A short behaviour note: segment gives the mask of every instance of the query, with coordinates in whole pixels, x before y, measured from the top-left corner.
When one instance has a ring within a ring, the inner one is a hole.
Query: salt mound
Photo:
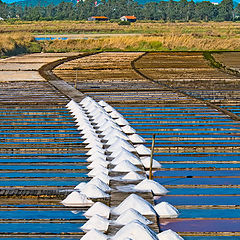
[[[109,184],[110,180],[110,178],[107,174],[103,173],[101,173],[99,174],[93,178],[93,179],[97,178],[104,182],[104,183]]]
[[[105,102],[106,101],[101,100],[97,103],[101,106],[104,107],[110,105]]]
[[[91,229],[95,229],[101,231],[107,231],[109,225],[109,221],[105,218],[102,217],[98,215],[95,215],[87,221],[81,228],[82,230],[86,231],[90,231]]]
[[[150,168],[150,161],[151,161],[150,157],[143,157],[145,158],[141,158],[141,161],[144,167],[146,168]],[[157,161],[153,159],[153,163],[152,167],[155,168],[161,168],[162,167],[160,163]]]
[[[121,128],[124,133],[128,134],[132,134],[136,133],[136,130],[131,127],[132,126],[127,125],[123,127],[121,127]]]
[[[110,191],[111,189],[107,184],[98,178],[94,178],[90,180],[87,184],[87,185],[92,184],[96,186],[101,189],[101,190],[105,192],[106,191]]]
[[[92,162],[100,160],[100,159],[106,161],[106,155],[98,156],[93,155],[89,157],[85,160],[88,162]]]
[[[179,214],[178,210],[173,206],[170,204],[166,202],[162,202],[160,203],[155,206],[154,207],[155,210],[159,216],[159,218],[177,218]]]
[[[144,179],[144,180],[135,186],[134,189],[139,190],[148,191],[152,191],[154,195],[163,195],[167,194],[168,190],[160,184],[152,180],[146,179]]]
[[[138,154],[141,155],[151,155],[151,150],[147,148],[147,147],[142,144],[141,145],[137,145],[135,148]]]
[[[124,118],[123,117],[120,113],[115,110],[116,111],[113,111],[110,113],[109,114],[110,117],[114,119],[122,117],[120,118]]]
[[[87,184],[85,188],[81,191],[81,194],[85,194],[88,198],[107,198],[110,196],[107,194],[102,190],[98,187],[92,184]]]
[[[96,141],[90,143],[86,146],[84,147],[87,148],[91,148],[95,146],[97,146],[103,148],[103,144],[100,140],[96,140]]]
[[[88,218],[89,218],[95,215],[96,214],[100,216],[105,218],[109,218],[110,213],[111,209],[111,208],[104,204],[100,202],[95,202],[93,206],[88,209],[83,215]]]
[[[87,199],[87,196],[80,193],[76,191],[74,191],[68,195],[63,201],[61,201],[62,204],[66,206],[80,206],[91,205],[94,203],[91,200]]]
[[[99,240],[106,240],[109,238],[106,235],[99,231],[95,229],[92,229],[84,235],[81,239],[82,240],[94,240],[92,239]]]
[[[120,225],[126,225],[130,223],[131,221],[136,220],[137,220],[142,223],[146,225],[151,224],[153,223],[146,218],[147,217],[142,216],[139,212],[132,208],[131,208],[127,210],[123,213],[117,218],[116,223]]]
[[[97,161],[95,161],[91,163],[91,164],[87,166],[88,169],[92,169],[96,168],[101,167],[107,168],[108,164],[108,162],[103,160],[99,161],[101,160]]]
[[[120,160],[122,159],[118,160],[116,157],[111,163],[113,165],[117,165],[121,163],[121,162],[126,160],[133,164],[134,165],[142,165],[141,161],[138,159],[130,159],[124,158],[124,160]]]
[[[74,189],[79,190],[81,191],[86,185],[88,183],[84,182],[82,182],[78,184]]]
[[[121,162],[112,169],[112,171],[119,172],[128,172],[133,171],[137,172],[140,171],[141,173],[141,169],[140,169],[134,165],[129,161],[127,160],[125,160]]]
[[[120,229],[112,239],[113,240],[125,240],[127,237],[127,239],[140,240],[140,239],[145,240],[158,240],[158,238],[155,232],[152,230],[150,228],[139,221],[138,220],[134,220]]]
[[[115,157],[117,152],[117,154],[121,151],[119,151],[120,149],[119,148],[120,146],[131,152],[136,152],[135,148],[129,143],[125,140],[121,139],[121,140],[119,139],[113,143],[110,147],[108,147],[107,151],[109,152],[113,152],[111,153],[115,152]],[[112,154],[111,156],[113,156]]]
[[[113,111],[116,111],[113,107],[108,104],[108,105],[104,107],[105,111],[109,113]]]
[[[115,207],[112,211],[113,214],[120,215],[127,210],[131,208],[132,208],[139,212],[140,214],[145,215],[156,215],[156,213],[152,205],[141,197],[135,194],[132,194],[126,198],[119,206]]]
[[[88,155],[93,155],[97,152],[99,152],[103,154],[105,153],[105,150],[102,148],[98,146],[96,146],[92,148],[85,154]]]
[[[118,140],[128,140],[128,139],[117,136],[114,136],[114,135],[110,137],[109,138],[106,144],[107,145],[111,145]]]
[[[145,177],[133,171],[130,172],[123,177],[121,178],[124,180],[141,180],[145,179]]]
[[[139,162],[139,158],[135,155],[124,148],[120,148],[120,150],[119,154],[115,155],[117,154],[112,153],[111,155],[115,156],[115,159],[111,162],[114,164],[120,163],[123,160],[131,160]]]
[[[126,140],[130,140],[129,139],[125,133],[124,133],[118,129],[114,127],[110,127],[112,128],[109,128],[100,135],[104,135],[104,139],[107,140],[108,140],[116,136],[117,136],[122,139]]]
[[[115,122],[120,126],[124,126],[129,125],[129,122],[125,119],[122,117],[120,117],[116,119]]]
[[[99,174],[102,173],[108,174],[108,172],[109,172],[107,168],[103,167],[96,167],[98,168],[93,168],[87,175],[91,177],[94,177]]]
[[[131,134],[133,135],[129,135],[129,137],[130,141],[134,144],[139,143],[145,143],[146,142],[144,138],[143,139],[140,135],[136,134]]]
[[[169,229],[169,230],[164,231],[160,233],[157,235],[159,239],[160,240],[185,240],[175,232]]]

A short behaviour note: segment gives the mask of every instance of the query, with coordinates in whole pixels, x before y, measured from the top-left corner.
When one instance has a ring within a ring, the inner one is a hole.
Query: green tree
[[[232,21],[233,19],[233,1],[231,0],[221,0],[223,1],[219,4],[218,15],[218,19],[222,21]]]

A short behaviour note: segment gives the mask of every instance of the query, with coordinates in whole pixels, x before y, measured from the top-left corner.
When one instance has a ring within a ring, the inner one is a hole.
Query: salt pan
[[[81,194],[85,194],[88,198],[108,198],[111,197],[102,190],[98,187],[92,184],[87,184],[85,188],[81,191]]]
[[[83,215],[88,218],[89,218],[95,215],[96,214],[100,216],[105,218],[109,218],[110,213],[111,209],[106,205],[100,202],[95,202],[93,206],[88,209]]]
[[[107,236],[98,230],[94,229],[92,229],[84,235],[81,239],[82,240],[95,240],[93,239],[98,240],[107,240],[108,238]]]
[[[129,161],[127,160],[125,160],[121,162],[112,169],[112,171],[119,172],[131,172],[129,171],[141,172],[141,169],[140,169],[134,165]]]
[[[159,240],[185,240],[175,232],[169,229],[170,230],[167,230],[162,232],[157,235]]]
[[[137,220],[134,220],[120,229],[112,239],[113,240],[124,240],[127,238],[129,238],[135,240],[141,240],[139,239],[146,240],[158,240],[158,238],[155,232],[150,229],[149,227]]]
[[[95,215],[87,221],[81,228],[82,230],[86,231],[90,231],[91,229],[95,229],[101,231],[107,231],[109,225],[109,221],[105,218],[102,217],[98,215]]]
[[[146,225],[151,224],[153,223],[145,217],[140,214],[139,212],[132,208],[131,208],[127,210],[118,217],[116,221],[116,224],[122,225],[126,225],[130,223],[131,221],[136,220],[137,220]]]
[[[136,190],[151,191],[152,191],[154,195],[164,195],[168,193],[168,190],[160,184],[152,180],[146,179],[143,180],[143,181],[138,184],[134,187]]]
[[[112,211],[113,214],[120,215],[127,210],[131,208],[132,208],[139,212],[140,214],[145,215],[156,215],[156,213],[152,205],[141,197],[135,194],[132,194],[126,198],[123,202],[118,205],[120,206],[115,207]]]
[[[166,202],[162,202],[160,203],[155,206],[154,207],[155,210],[159,216],[159,218],[177,218],[179,214],[178,210],[173,206],[170,204]]]
[[[88,206],[93,204],[93,202],[87,198],[87,196],[76,191],[74,191],[68,195],[61,203],[66,206],[86,206],[84,205]]]

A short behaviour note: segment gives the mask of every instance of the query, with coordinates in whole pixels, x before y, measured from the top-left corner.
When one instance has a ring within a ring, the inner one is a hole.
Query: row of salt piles
[[[62,203],[66,205],[93,205],[84,215],[89,219],[81,228],[88,233],[81,239],[109,239],[109,237],[102,233],[108,229],[110,222],[108,219],[110,214],[119,215],[115,222],[110,223],[123,226],[111,239],[115,240],[126,239],[169,239],[173,240],[182,238],[172,231],[168,230],[163,232],[158,235],[147,226],[152,223],[143,215],[156,215],[162,218],[173,218],[178,216],[178,211],[174,207],[167,203],[163,202],[153,207],[150,203],[133,193],[128,197],[118,206],[112,209],[104,204],[100,202],[93,203],[91,199],[110,197],[107,193],[111,190],[109,186],[110,177],[108,167],[110,163],[114,166],[110,171],[127,173],[120,178],[126,181],[141,181],[133,187],[133,191],[152,191],[154,195],[165,195],[168,191],[160,184],[152,180],[148,180],[145,174],[138,174],[143,171],[137,166],[144,166],[147,170],[150,166],[150,150],[143,145],[144,141],[129,124],[121,114],[104,101],[97,103],[88,96],[81,101],[79,105],[72,100],[67,106],[73,114],[76,119],[78,128],[81,132],[84,143],[88,144],[86,147],[91,149],[87,153],[88,157],[87,161],[92,163],[87,167],[92,170],[88,174],[93,179],[87,183],[81,182],[75,189],[76,191],[72,192]],[[162,166],[155,160],[153,160],[153,168],[159,168]]]

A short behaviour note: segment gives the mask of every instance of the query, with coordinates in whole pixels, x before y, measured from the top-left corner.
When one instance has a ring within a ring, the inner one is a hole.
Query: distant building
[[[136,20],[137,20],[135,16],[123,16],[119,19],[122,21],[136,22]]]
[[[89,18],[88,17],[88,21],[108,21],[108,18],[104,16],[93,16]]]

